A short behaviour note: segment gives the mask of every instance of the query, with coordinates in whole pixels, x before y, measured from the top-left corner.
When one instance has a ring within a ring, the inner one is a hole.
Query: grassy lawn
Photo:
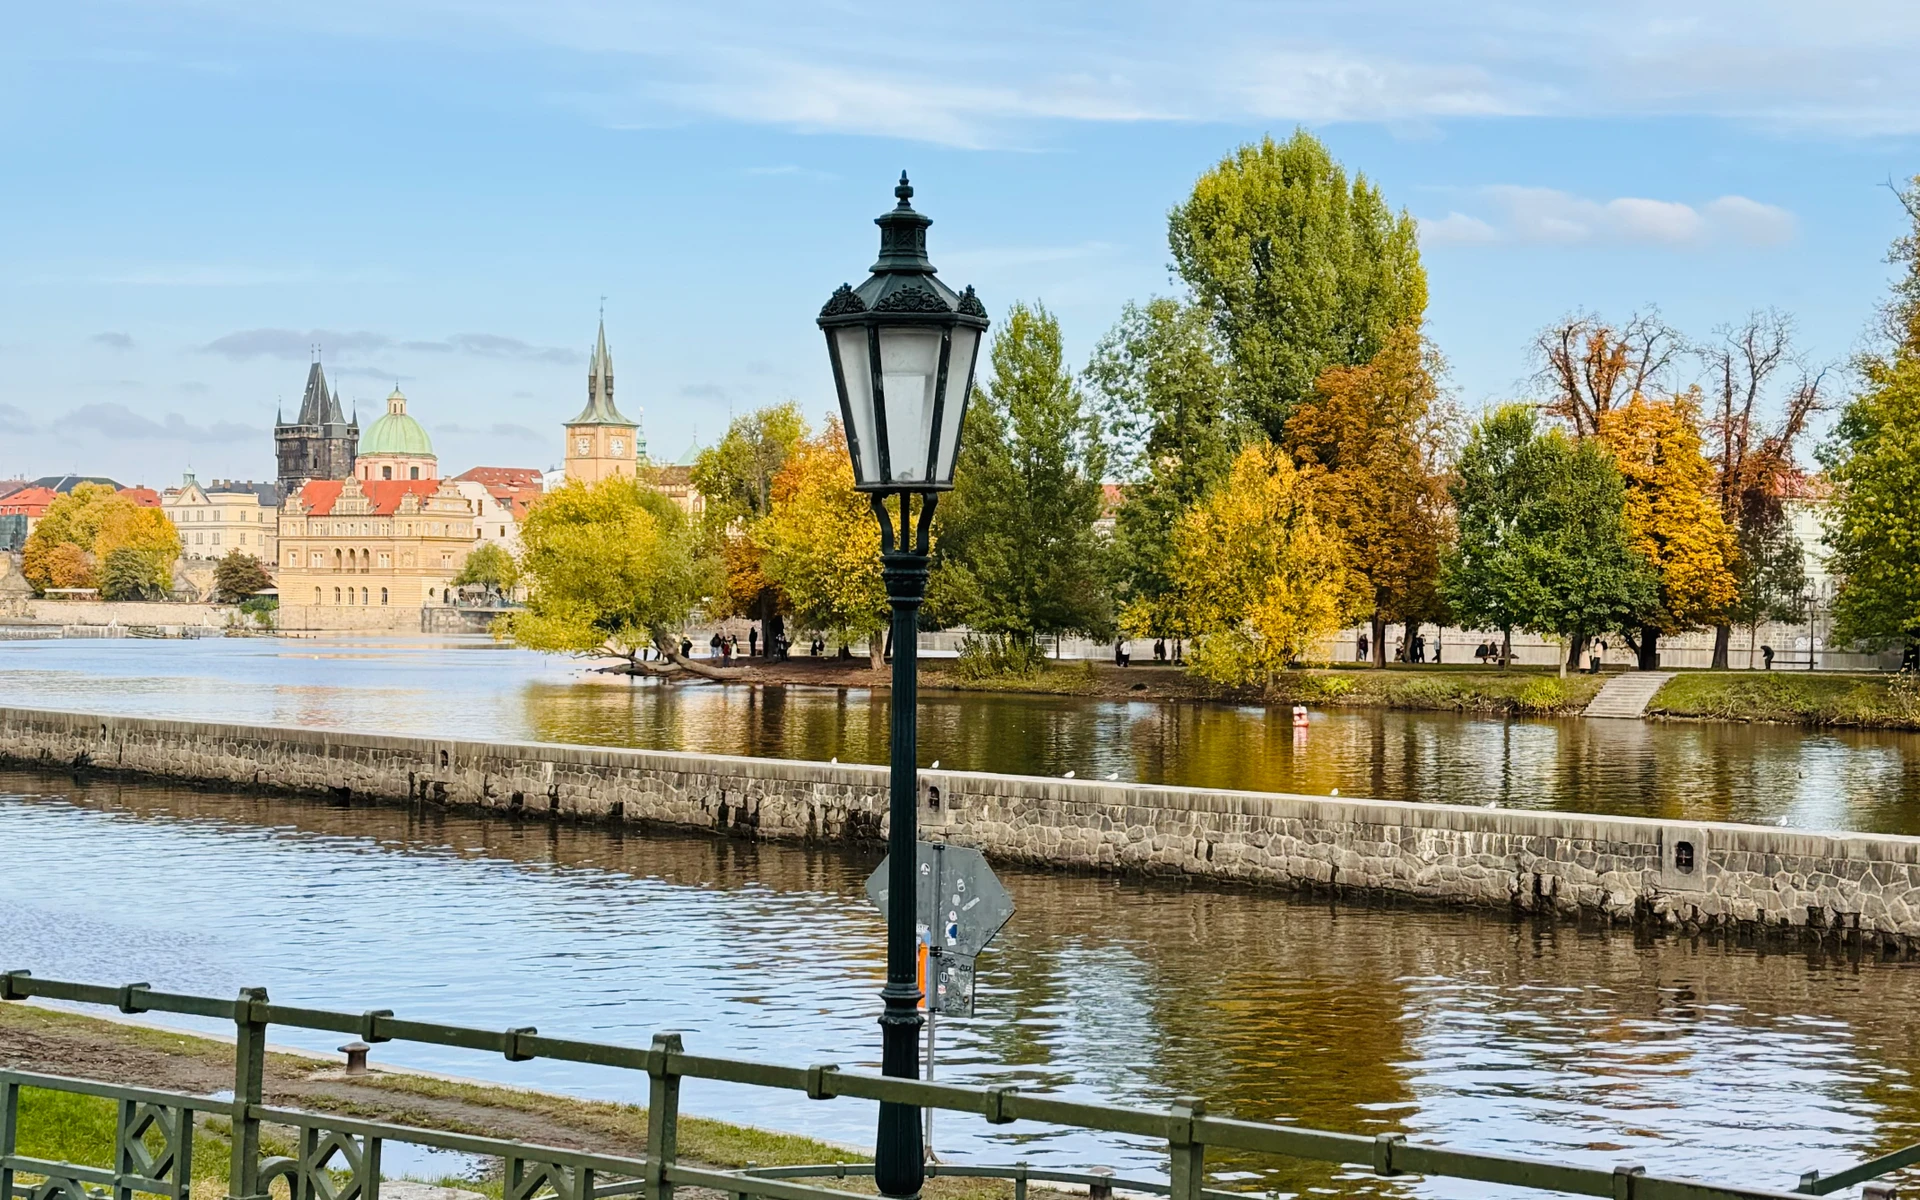
[[[1688,671],[1680,673],[1659,691],[1649,707],[1650,714],[1709,719],[1867,727],[1920,728],[1920,694],[1911,681],[1883,674],[1839,674],[1801,671],[1739,672]]]

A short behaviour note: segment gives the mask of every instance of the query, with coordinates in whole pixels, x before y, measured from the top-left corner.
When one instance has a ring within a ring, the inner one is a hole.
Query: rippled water
[[[1477,915],[1328,906],[1278,895],[1002,870],[1019,912],[981,964],[979,1016],[942,1023],[941,1077],[1006,1082],[1117,1102],[1152,1103],[1198,1093],[1218,1111],[1365,1133],[1396,1131],[1468,1146],[1788,1187],[1809,1167],[1828,1171],[1920,1139],[1920,966],[1782,954]],[[0,964],[44,975],[221,993],[264,983],[278,1000],[346,1008],[392,1007],[404,1015],[644,1044],[655,1030],[682,1030],[690,1049],[790,1062],[875,1066],[883,931],[860,894],[871,855],[247,796],[0,773]],[[951,1158],[1156,1169],[1164,1161],[1151,1145],[946,1117],[935,1142]],[[857,1143],[871,1142],[871,1107],[689,1082],[688,1110]],[[607,1098],[643,1099],[644,1080],[613,1071],[420,1047],[379,1046],[377,1058]],[[1217,1182],[1290,1191],[1334,1187],[1343,1195],[1483,1196],[1496,1189],[1342,1176],[1308,1164],[1211,1160]],[[339,1038],[275,1028],[274,1039],[330,1051]]]
[[[1920,734],[1818,732],[1789,727],[1568,720],[1514,720],[1340,709],[1315,712],[1310,733],[1298,738],[1283,714],[1261,708],[935,691],[922,695],[920,746],[923,760],[954,768],[1213,786],[1584,811],[1920,834]],[[823,760],[885,762],[888,733],[887,696],[860,689],[738,687],[630,682],[585,671],[578,663],[495,646],[489,641],[221,639],[195,642],[93,641],[0,642],[0,696],[11,702],[85,710],[465,737],[555,741]]]

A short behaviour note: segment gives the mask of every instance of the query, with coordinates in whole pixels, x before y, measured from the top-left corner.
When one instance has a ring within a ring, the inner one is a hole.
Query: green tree
[[[1365,582],[1347,570],[1346,548],[1336,528],[1318,514],[1313,479],[1295,468],[1289,455],[1265,441],[1249,444],[1237,457],[1229,474],[1201,503],[1183,515],[1175,529],[1173,566],[1183,623],[1197,632],[1192,671],[1220,683],[1265,685],[1345,623],[1366,612],[1371,601]]]
[[[1833,605],[1834,639],[1883,643],[1920,638],[1920,353],[1864,361],[1865,388],[1844,407],[1831,440],[1821,453],[1835,487],[1825,539],[1832,552],[1830,567],[1841,583]]]
[[[1450,489],[1458,536],[1444,558],[1441,589],[1456,619],[1466,627],[1498,629],[1503,635],[1502,663],[1510,660],[1512,629],[1530,625],[1541,606],[1541,580],[1534,573],[1538,521],[1531,511],[1546,483],[1534,409],[1525,405],[1508,403],[1475,422],[1457,462]]]
[[[1204,310],[1161,297],[1143,305],[1128,304],[1116,326],[1097,345],[1085,374],[1108,440],[1112,473],[1121,480],[1122,501],[1115,514],[1111,564],[1122,628],[1135,637],[1191,636],[1178,624],[1171,564],[1173,530],[1182,514],[1199,502],[1229,472],[1246,427],[1233,417],[1229,368]]]
[[[991,347],[991,378],[978,389],[968,412],[966,438],[948,516],[942,523],[939,567],[947,612],[958,611],[971,628],[1031,642],[1038,636],[1072,632],[1103,639],[1114,629],[1111,601],[1106,586],[1105,548],[1094,527],[1102,512],[1105,453],[1098,421],[1063,362],[1058,320],[1041,305],[1013,304]]]
[[[1245,144],[1198,180],[1189,199],[1169,215],[1169,238],[1176,268],[1212,321],[1231,357],[1240,409],[1274,441],[1281,442],[1286,421],[1326,367],[1367,363],[1384,348],[1392,331],[1421,324],[1427,298],[1414,221],[1406,212],[1393,213],[1378,190],[1362,175],[1351,180],[1318,139],[1298,129],[1288,141]]]
[[[236,548],[216,562],[214,574],[215,588],[220,597],[230,603],[242,602],[271,586],[272,581],[258,559]]]
[[[733,673],[682,657],[675,638],[695,607],[718,583],[712,561],[697,555],[694,532],[671,499],[633,479],[616,477],[593,483],[573,482],[540,498],[523,523],[520,569],[531,590],[527,608],[496,627],[526,648],[557,653],[616,655],[627,659],[631,670],[645,672],[659,671],[644,661],[642,651],[650,645],[675,666],[709,677],[723,678]]]
[[[479,586],[488,588],[503,595],[511,592],[518,583],[520,571],[511,554],[496,543],[486,543],[474,549],[468,556],[459,572],[451,581],[454,586]]]
[[[100,597],[112,601],[133,601],[161,599],[165,596],[170,579],[161,573],[155,557],[151,552],[128,546],[120,546],[111,551],[102,562],[99,573]]]
[[[877,671],[883,663],[884,630],[889,610],[880,565],[880,532],[867,497],[856,491],[844,433],[838,421],[831,419],[820,436],[800,441],[773,482],[770,512],[750,533],[758,552],[759,570],[788,598],[796,625],[849,643],[867,638],[871,665]]]

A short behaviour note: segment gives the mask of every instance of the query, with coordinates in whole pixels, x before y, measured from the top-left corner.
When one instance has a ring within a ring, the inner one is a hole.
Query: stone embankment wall
[[[922,772],[920,812],[924,837],[977,847],[996,859],[1047,867],[1188,876],[1290,888],[1333,889],[1344,895],[1552,912],[1679,926],[1757,930],[1801,929],[1906,947],[1920,946],[1920,837],[1805,832],[1725,824],[1685,824],[1614,817],[950,772]],[[886,830],[885,768],[531,743],[491,743],[0,708],[0,762],[115,771],[214,784],[640,823],[793,841],[877,839]]]

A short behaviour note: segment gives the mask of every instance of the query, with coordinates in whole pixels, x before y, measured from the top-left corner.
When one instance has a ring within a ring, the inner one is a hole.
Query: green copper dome
[[[434,453],[429,436],[422,425],[405,412],[406,399],[397,387],[387,399],[388,411],[362,433],[357,450],[358,456],[404,456],[433,457]]]

